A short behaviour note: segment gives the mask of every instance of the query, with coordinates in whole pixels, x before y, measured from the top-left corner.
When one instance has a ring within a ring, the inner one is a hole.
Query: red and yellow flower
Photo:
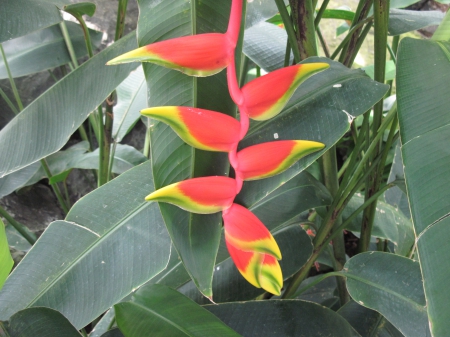
[[[283,284],[282,272],[279,264],[277,260],[281,259],[281,252],[274,238],[268,230],[254,214],[244,207],[237,204],[233,204],[230,208],[223,212],[225,239],[229,253],[239,271],[246,280],[253,285],[274,294],[279,295]]]

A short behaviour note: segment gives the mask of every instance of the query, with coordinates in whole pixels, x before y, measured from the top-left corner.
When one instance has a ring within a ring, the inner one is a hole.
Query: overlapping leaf
[[[450,71],[450,43],[445,42],[423,41],[408,38],[401,41],[398,58],[398,109],[405,176],[412,218],[417,239],[418,255],[423,274],[428,313],[433,336],[445,335],[450,330],[449,309],[450,294],[446,289],[450,273],[449,268],[442,268],[450,258],[447,242],[449,237],[450,191],[448,187],[450,183],[448,145],[450,134],[450,116],[448,112],[450,89],[448,85],[448,75]]]
[[[59,25],[58,24],[3,43],[5,54],[13,77],[17,77],[24,76],[69,63],[71,60]],[[70,22],[66,22],[67,29],[77,57],[87,56],[87,53],[83,31],[80,25]],[[102,36],[101,32],[89,29],[91,40],[94,46],[98,47],[101,41]],[[0,57],[0,79],[8,78],[8,76],[4,62]]]
[[[0,294],[0,320],[6,320],[19,310],[34,306],[46,306],[60,311],[78,328],[83,327],[126,296],[134,289],[153,277],[166,267],[170,252],[170,240],[161,217],[157,204],[145,202],[144,198],[153,187],[149,161],[127,172],[83,198],[72,208],[65,221],[57,221],[52,223],[7,280]]]
[[[119,67],[109,67],[105,65],[106,61],[128,49],[136,48],[135,34],[131,33],[92,58],[49,89],[26,108],[0,131],[0,141],[2,145],[0,149],[0,178],[31,164],[59,150],[67,141],[70,136],[96,107],[114,90],[116,86],[126,78],[131,70],[135,68],[137,64],[124,65]]]

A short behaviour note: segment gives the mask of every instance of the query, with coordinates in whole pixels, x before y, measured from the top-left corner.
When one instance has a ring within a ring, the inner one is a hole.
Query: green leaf
[[[444,13],[437,11],[419,11],[409,10],[395,9],[391,9],[389,13],[389,19],[388,34],[392,36],[399,35],[408,32],[420,29],[432,25],[439,25],[444,17]]]
[[[0,43],[12,39],[25,35],[34,31],[48,27],[62,21],[62,19],[57,6],[61,7],[66,4],[70,3],[70,0],[2,0],[1,4],[2,8],[0,12]]]
[[[0,178],[31,164],[59,150],[93,110],[114,90],[116,86],[126,78],[131,70],[135,68],[137,64],[124,65],[113,67],[105,65],[106,61],[130,49],[136,48],[135,35],[131,33],[93,57],[53,86],[28,106],[17,116],[6,125],[0,132]]]
[[[66,171],[65,171],[56,175],[53,175],[49,180],[49,184],[52,185],[56,184],[60,182],[64,182],[67,178],[71,172],[72,171],[71,169]]]
[[[337,313],[347,320],[356,331],[362,336],[387,337],[404,337],[404,335],[397,330],[393,325],[377,312],[360,305],[357,303],[351,300],[339,309]]]
[[[321,304],[332,299],[338,299],[337,294],[337,285],[335,277],[328,277],[319,283],[303,292],[299,295],[293,295],[298,299],[302,300],[316,303]],[[310,277],[301,283],[299,290],[307,286],[313,282],[317,280],[318,277],[322,277],[322,275],[318,275],[316,276]]]
[[[284,58],[286,50],[287,35],[285,30],[272,24],[266,22],[262,22],[252,27],[245,30],[244,43],[243,51],[247,57],[257,64],[264,70],[268,72],[284,67]],[[291,63],[294,57],[291,54],[290,61]]]
[[[44,337],[53,336],[76,337],[81,337],[80,333],[77,330],[62,314],[55,310],[49,308],[39,307],[22,310],[18,312],[11,317],[7,329],[10,337]]]
[[[198,305],[176,291],[165,286],[155,284],[143,287],[135,293],[131,302],[118,303],[114,306],[116,313],[116,320],[120,329],[127,337],[158,336],[194,336],[198,337],[203,336],[207,337],[214,336],[240,336],[229,328],[213,315]]]
[[[30,165],[23,168],[4,177],[0,178],[0,199],[10,194],[22,186],[28,181],[37,173],[41,166],[41,163],[34,163]]]
[[[142,163],[148,159],[140,152],[133,147],[128,145],[122,144],[117,144],[113,163],[112,172],[120,174]],[[90,169],[98,169],[99,159],[99,150],[97,149],[92,152],[86,153],[80,156],[78,156],[72,161],[68,164],[71,168]]]
[[[5,226],[3,222],[0,217],[0,289],[1,289],[12,268],[14,263],[10,253],[7,239],[5,230]]]
[[[20,77],[63,65],[71,61],[59,24],[44,29],[3,43],[5,54],[13,77]],[[77,58],[86,56],[87,52],[82,29],[78,24],[67,21],[66,24]],[[89,31],[93,45],[97,47],[101,44],[102,32],[89,29]],[[0,79],[9,78],[4,63],[3,58],[0,57]]]
[[[411,221],[404,216],[400,211],[382,201],[378,201],[375,216],[372,233],[372,237],[387,239],[395,244],[395,253],[406,257],[410,252],[415,241],[415,238],[413,228]],[[364,202],[364,196],[359,194],[355,194],[350,201],[342,214],[343,222],[352,215],[354,211],[360,207]],[[362,218],[362,212],[345,228],[356,233],[360,233]]]
[[[236,331],[244,336],[251,337],[288,336],[298,336],[319,337],[323,336],[344,337],[353,337],[360,336],[343,318],[331,310],[314,303],[298,300],[270,300],[266,301],[260,301],[237,303],[230,303],[204,306],[205,308],[214,314],[222,321]]]
[[[429,336],[429,329],[425,297],[423,291],[423,285],[419,263],[394,254],[378,252],[369,252],[356,255],[347,262],[344,267],[344,275],[348,275],[347,282],[347,288],[352,298],[360,304],[379,312],[391,322],[400,332],[409,337],[417,336],[418,337]]]
[[[188,2],[180,0],[171,0],[162,2],[157,0],[140,0],[140,16],[138,24],[138,34],[139,46],[180,36],[212,32],[226,32],[230,8],[230,2],[218,2],[214,0]],[[211,287],[215,258],[220,240],[222,219],[220,213],[208,215],[191,214],[172,205],[160,203],[160,209],[173,242],[187,270],[201,292],[206,296],[212,296]],[[228,114],[234,116],[235,107],[228,93],[225,71],[213,76],[202,78],[189,77],[179,72],[151,64],[144,64],[144,69],[150,94],[149,106],[177,105],[184,106],[195,106]],[[227,175],[229,165],[226,154],[195,150],[183,142],[170,127],[160,121],[152,126],[151,135],[152,168],[156,189],[192,176]]]
[[[386,62],[385,72],[386,70],[385,80],[387,81],[395,79],[396,73],[396,69],[395,62],[391,60],[390,60]],[[374,79],[374,65],[370,65],[362,68],[370,78]]]
[[[450,43],[418,40],[406,38],[400,44],[398,59],[398,89],[397,94],[403,158],[408,195],[416,237],[419,261],[421,265],[431,329],[434,336],[446,335],[450,328],[450,309],[448,305],[450,296],[446,289],[450,275],[450,270],[444,267],[450,259],[450,251],[446,248],[449,234],[450,194],[448,187],[450,183],[450,158],[448,154],[448,140],[450,136],[450,116],[448,112],[450,89],[448,85],[448,75],[450,71],[450,61],[442,48],[450,50]]]
[[[9,244],[9,246],[17,250],[22,251],[27,251],[31,248],[31,244],[11,225],[7,223],[5,228],[7,240]],[[36,238],[34,233],[30,231],[27,227],[24,226],[24,230],[27,231],[30,236]]]
[[[105,313],[97,323],[94,328],[91,332],[89,336],[90,337],[100,337],[107,333],[108,331],[114,323],[115,321],[115,312],[113,307],[112,307]]]
[[[253,299],[265,292],[263,289],[255,287],[246,281],[239,272],[227,252],[224,240],[222,240],[217,259],[220,261],[215,268],[213,283],[214,302],[218,303],[249,300]],[[283,274],[284,279],[288,279],[303,266],[311,255],[313,248],[309,237],[303,229],[298,225],[287,227],[272,233],[280,248],[283,259],[279,261]],[[192,282],[190,282],[179,288],[179,291],[200,304],[208,304],[211,302],[199,294]]]
[[[84,15],[87,15],[91,17],[94,15],[96,9],[96,5],[94,3],[86,2],[79,2],[81,3],[72,4],[62,7],[62,10],[66,12],[71,14],[76,17]]]
[[[332,19],[340,19],[350,21],[352,21],[354,17],[355,13],[349,10],[339,9],[326,9],[321,17],[325,19],[327,18]]]
[[[450,15],[447,10],[447,14],[445,15],[444,19],[436,30],[432,37],[432,40],[437,41],[446,41],[450,40]],[[439,1],[442,3],[450,3],[450,1],[446,0],[445,2],[443,1]]]
[[[57,221],[52,223],[9,277],[0,293],[0,319],[5,320],[19,310],[33,306],[46,306],[60,311],[78,328],[82,328],[109,308],[165,268],[170,255],[170,239],[167,233],[157,205],[143,201],[144,197],[153,191],[150,162],[147,162],[127,172],[81,199],[72,208],[65,221]]]
[[[123,138],[133,127],[140,117],[139,111],[147,107],[147,87],[143,70],[140,65],[136,70],[131,72],[129,76],[116,88],[117,98],[117,104],[113,109],[114,115],[112,137],[117,142],[121,142]]]

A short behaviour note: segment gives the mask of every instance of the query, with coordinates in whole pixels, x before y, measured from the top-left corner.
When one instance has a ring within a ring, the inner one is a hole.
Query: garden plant
[[[138,0],[139,16],[136,30],[124,36],[128,0],[118,0],[114,43],[99,51],[100,32],[87,28],[85,17],[96,15],[95,3],[64,0],[0,0],[0,77],[7,81],[9,90],[0,89],[2,102],[16,115],[0,131],[0,199],[45,179],[66,218],[51,222],[39,238],[0,205],[0,295],[0,336],[137,336],[447,336],[450,326],[449,268],[450,158],[447,144],[450,137],[450,13],[404,9],[415,0],[360,0],[353,9],[314,0]],[[19,77],[58,67],[64,71],[51,87],[25,107],[15,83]],[[68,182],[77,171],[96,180],[95,188],[74,203]],[[375,62],[362,68],[356,58],[369,45]],[[124,143],[144,124],[145,136],[137,148]],[[334,46],[327,31],[331,22],[338,22],[339,43]],[[433,25],[437,27],[428,39],[414,31]],[[11,253],[19,251],[26,255],[15,267]],[[38,52],[54,48],[49,56]]]

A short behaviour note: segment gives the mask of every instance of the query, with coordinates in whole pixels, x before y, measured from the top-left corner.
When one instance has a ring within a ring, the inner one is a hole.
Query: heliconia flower
[[[233,261],[240,272],[247,281],[256,287],[260,287],[274,294],[280,294],[283,283],[283,279],[281,269],[276,259],[281,259],[281,253],[275,240],[268,230],[254,214],[244,207],[234,203],[231,207],[223,212],[225,239],[228,250]]]
[[[193,76],[209,76],[218,73],[227,66],[230,61],[230,50],[234,50],[233,43],[226,34],[216,33],[208,33],[176,38],[154,43],[131,51],[121,55],[107,62],[107,65],[111,65],[136,61],[145,62],[151,62],[169,68],[174,69]]]
[[[284,171],[294,164],[299,159],[309,154],[322,149],[326,146],[320,142],[301,140],[282,140],[280,141],[268,142],[259,144],[245,148],[237,153],[237,158],[238,166],[235,174],[244,180],[253,180],[271,177]]]
[[[162,107],[147,108],[141,111],[142,115],[159,120],[171,126],[181,139],[193,147],[203,150],[229,152],[236,148],[238,141],[239,143],[240,123],[235,119],[222,113],[203,109],[188,107],[166,106]]]
[[[244,97],[244,103],[246,112],[250,118],[257,120],[266,120],[271,118],[280,113],[299,85],[314,74],[329,68],[329,64],[325,63],[307,63],[305,64],[300,64],[276,70],[266,75],[257,78],[247,83],[242,89],[242,93]]]
[[[214,213],[227,209],[231,206],[236,194],[236,183],[234,179],[221,176],[212,176],[208,177],[194,178],[169,185],[157,190],[146,197],[145,201],[154,201],[171,203],[185,210],[195,213],[205,214]]]

